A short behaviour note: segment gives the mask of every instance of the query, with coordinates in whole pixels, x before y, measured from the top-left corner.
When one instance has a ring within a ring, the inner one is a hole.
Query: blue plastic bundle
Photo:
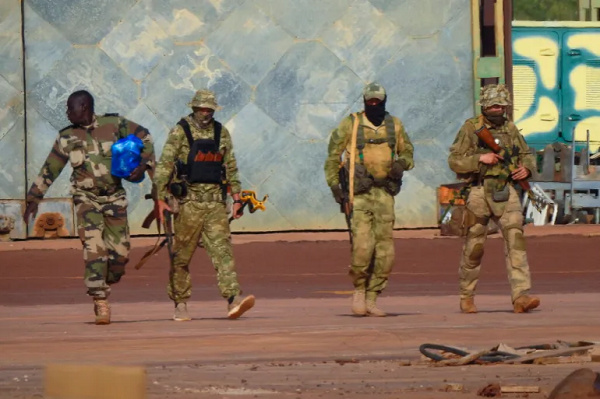
[[[111,146],[112,153],[111,174],[120,178],[128,178],[135,168],[139,166],[141,162],[141,155],[144,145],[143,141],[135,135],[131,134],[126,137],[118,140]],[[139,181],[132,181],[137,184],[144,179],[145,175],[144,173]]]

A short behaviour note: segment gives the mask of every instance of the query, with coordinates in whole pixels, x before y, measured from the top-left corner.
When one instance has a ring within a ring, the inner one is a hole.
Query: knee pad
[[[478,265],[480,262],[484,254],[484,247],[482,243],[478,243],[473,246],[473,247],[470,253],[468,254],[469,260],[473,262]]]

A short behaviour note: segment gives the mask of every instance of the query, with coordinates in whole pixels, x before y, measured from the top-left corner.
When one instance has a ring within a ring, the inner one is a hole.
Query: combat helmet
[[[490,107],[494,105],[498,105],[507,106],[511,105],[511,98],[510,93],[507,87],[503,84],[489,84],[481,88],[480,95],[479,104],[484,108]]]

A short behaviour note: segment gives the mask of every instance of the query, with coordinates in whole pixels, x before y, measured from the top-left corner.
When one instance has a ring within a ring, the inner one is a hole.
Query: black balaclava
[[[368,105],[366,100],[364,100],[364,108],[367,119],[375,126],[380,126],[384,120],[386,112],[385,108],[387,97],[387,95],[385,99],[378,104],[373,106],[372,105]]]

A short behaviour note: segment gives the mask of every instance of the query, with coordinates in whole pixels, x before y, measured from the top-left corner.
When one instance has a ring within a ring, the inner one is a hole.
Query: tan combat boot
[[[376,306],[376,299],[374,298],[370,298],[366,300],[366,308],[367,314],[368,316],[381,317],[385,317],[388,315],[387,314]]]
[[[365,296],[366,294],[364,288],[363,290],[359,289],[355,289],[352,299],[352,314],[359,316],[365,316],[367,312],[365,300]]]
[[[540,304],[540,300],[538,297],[526,295],[522,295],[513,302],[514,313],[525,313],[533,309],[537,308]]]
[[[176,303],[175,309],[173,317],[173,320],[178,321],[187,321],[191,320],[191,318],[188,313],[187,308],[187,304],[183,302],[179,302],[181,303]]]
[[[235,296],[232,302],[228,304],[228,319],[236,319],[243,315],[247,311],[253,307],[255,303],[255,297],[252,295],[243,298],[239,296]]]
[[[470,298],[461,298],[460,301],[460,309],[462,313],[477,313],[477,309],[474,302],[474,298],[472,297],[468,297]]]
[[[106,299],[94,299],[94,312],[96,317],[95,322],[96,325],[105,325],[110,324],[110,315],[111,317],[110,305]]]

